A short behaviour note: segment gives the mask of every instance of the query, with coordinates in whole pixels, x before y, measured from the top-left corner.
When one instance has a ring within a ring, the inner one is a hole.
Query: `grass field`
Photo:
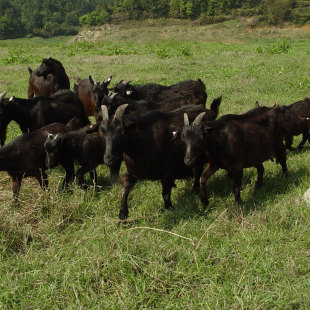
[[[302,152],[288,152],[287,162],[289,173],[287,178],[282,176],[280,166],[273,162],[265,162],[264,187],[254,192],[256,169],[245,169],[241,196],[244,202],[241,207],[235,205],[230,182],[224,171],[217,172],[207,184],[212,209],[208,213],[202,210],[198,198],[191,191],[192,180],[178,182],[172,193],[173,211],[163,210],[160,182],[138,182],[129,196],[129,221],[120,225],[117,220],[119,208],[121,185],[110,186],[107,168],[99,167],[100,188],[85,191],[73,185],[70,192],[61,192],[59,188],[64,174],[61,168],[50,171],[50,192],[43,192],[33,179],[25,179],[20,195],[22,201],[19,207],[12,205],[11,179],[2,171],[0,176],[0,309],[310,309],[310,208],[302,200],[303,193],[309,188],[310,148],[307,143]],[[36,38],[0,41],[0,92],[6,90],[9,96],[27,97],[28,67],[36,68],[44,57],[51,55],[62,62],[73,84],[75,77],[85,78],[90,74],[98,81],[113,75],[112,85],[121,79],[129,79],[136,83],[155,82],[167,85],[183,80],[201,78],[206,85],[209,105],[212,98],[223,95],[220,114],[245,112],[254,106],[256,100],[265,105],[281,104],[288,105],[310,95],[310,28],[262,29],[249,29],[241,22],[231,22],[210,26],[201,26],[188,22],[164,22],[160,25],[151,21],[108,28],[95,39],[76,41],[66,37],[47,39]],[[12,123],[9,128],[9,140],[20,134],[19,128]],[[294,146],[300,141],[300,137],[295,137]]]

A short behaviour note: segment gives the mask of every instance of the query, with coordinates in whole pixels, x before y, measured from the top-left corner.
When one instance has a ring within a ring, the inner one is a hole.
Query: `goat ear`
[[[54,77],[53,74],[48,74],[46,78],[46,81],[50,81],[53,80]]]
[[[122,105],[118,107],[116,111],[114,116],[114,120],[116,120],[116,119],[120,121],[122,121],[123,115],[125,111],[126,107],[127,109],[128,104],[122,104]]]
[[[80,120],[76,117],[73,117],[73,118],[69,120],[70,121],[66,124],[66,128],[67,127],[71,130],[75,130],[79,128],[81,128],[82,125]]]
[[[192,124],[195,125],[200,125],[203,119],[203,116],[204,118],[206,112],[203,112],[199,114],[195,119]]]
[[[95,84],[95,83],[90,74],[89,76],[89,80],[92,86],[93,85]]]
[[[189,121],[187,113],[184,113],[184,126],[189,126]]]
[[[29,66],[28,69],[30,75],[31,75],[33,71]]]
[[[108,109],[106,105],[101,105],[102,117],[103,122],[104,120],[108,121],[109,119]]]
[[[124,127],[128,128],[129,127],[136,125],[137,123],[134,119],[130,119],[126,118],[123,120],[123,123]]]
[[[103,79],[102,85],[103,84],[107,87],[110,83],[112,79],[112,75],[107,79],[106,83]]]
[[[203,128],[203,132],[207,134],[209,134],[213,131],[214,127],[215,126],[204,125],[206,126],[201,127]]]

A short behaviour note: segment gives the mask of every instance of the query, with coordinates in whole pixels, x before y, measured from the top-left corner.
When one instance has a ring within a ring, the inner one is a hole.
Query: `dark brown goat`
[[[68,90],[64,91],[61,91],[50,97],[41,96],[30,99],[22,99],[13,97],[9,99],[4,99],[5,92],[0,95],[0,133],[1,145],[4,144],[6,137],[6,132],[8,124],[13,120],[20,126],[22,132],[33,131],[53,122],[67,123],[71,119],[75,117],[80,120],[81,126],[86,126],[89,122],[84,110],[83,105],[76,95]]]
[[[108,110],[110,116],[114,115],[118,107],[124,104],[128,104],[128,107],[126,109],[126,114],[131,113],[139,114],[143,114],[150,111],[157,110],[166,112],[175,110],[176,109],[189,104],[187,100],[183,97],[179,97],[171,99],[168,99],[162,102],[158,103],[151,102],[147,100],[135,100],[130,98],[126,98],[115,93],[113,93],[108,96],[105,96],[103,100],[102,99],[102,104],[107,106]],[[98,119],[101,120],[101,116],[99,116]]]
[[[287,106],[276,106],[275,109],[277,113],[278,122],[283,130],[286,149],[293,150],[292,146],[293,140],[293,136],[296,136],[302,134],[302,140],[299,144],[298,149],[301,150],[306,141],[310,143],[309,124],[305,119],[310,117],[310,101],[309,97],[304,99]]]
[[[97,115],[99,111],[102,100],[109,92],[108,87],[113,76],[110,76],[107,81],[97,82],[94,81],[90,75],[88,79],[79,79],[77,84],[74,85],[74,92],[78,95],[84,106],[85,111],[88,116],[94,116],[97,121]]]
[[[68,75],[67,75],[63,66],[58,60],[48,57],[49,58],[44,58],[40,66],[33,71],[31,68],[28,68],[29,73],[30,73],[28,89],[28,98],[32,98],[35,96],[45,95],[46,96],[50,96],[55,93],[59,90],[64,89],[70,89],[70,83]]]
[[[116,93],[123,97],[128,98],[128,97],[135,100],[145,100],[149,102],[156,103],[160,103],[172,99],[180,97],[186,100],[188,104],[206,104],[207,96],[205,89],[205,86],[199,78],[197,81],[192,80],[188,80],[177,83],[169,86],[165,86],[158,84],[152,83],[141,85],[129,85],[130,81],[125,82],[121,81],[115,85],[112,91],[114,93]]]
[[[35,177],[41,186],[45,188],[48,186],[48,178],[46,172],[47,167],[46,164],[46,153],[44,147],[44,143],[49,133],[65,132],[71,129],[70,125],[68,125],[57,123],[53,123],[39,129],[30,133],[25,133],[19,136],[4,146],[0,148],[0,171],[6,171],[12,179],[13,185],[13,196],[15,200],[17,200],[23,178],[28,177]]]
[[[189,166],[200,166],[207,161],[207,166],[200,178],[200,199],[205,208],[208,204],[208,200],[206,192],[206,182],[219,168],[226,169],[233,180],[233,190],[236,202],[241,204],[240,192],[243,173],[243,168],[252,167],[256,167],[258,172],[256,187],[262,186],[264,169],[263,162],[275,156],[277,160],[281,165],[284,173],[287,173],[285,148],[282,141],[283,137],[280,126],[277,122],[277,114],[275,109],[263,108],[256,108],[242,115],[225,115],[215,121],[207,122],[202,122],[197,119],[190,125],[186,113],[184,117],[184,127],[182,133],[182,139],[186,145],[186,154],[184,160],[185,164]]]
[[[133,115],[123,115],[127,105],[122,105],[117,110],[113,119],[109,120],[108,113],[106,106],[102,106],[103,112],[103,119],[100,125],[100,131],[106,145],[104,157],[104,161],[109,167],[113,167],[123,157],[126,164],[127,170],[122,178],[123,186],[121,204],[119,217],[122,221],[128,217],[128,213],[127,196],[138,179],[161,180],[162,186],[162,194],[166,208],[171,208],[171,199],[170,201],[171,190],[175,185],[173,180],[186,178],[194,176],[194,172],[192,168],[186,167],[184,164],[185,146],[178,136],[173,133],[181,129],[183,124],[183,112],[188,111],[193,118],[202,111],[204,111],[206,120],[215,119],[217,112],[206,110],[204,107],[190,106],[183,107],[176,112],[167,112],[155,111],[149,112],[141,116]],[[195,168],[195,173],[194,189],[198,189],[199,185],[199,178],[203,166]]]
[[[68,171],[73,165],[76,160],[81,166],[76,173],[78,185],[84,185],[84,177],[85,173],[94,171],[94,182],[97,183],[95,169],[99,164],[103,164],[103,158],[105,146],[103,139],[100,136],[98,130],[88,133],[91,126],[87,126],[81,129],[64,133],[58,133],[53,135],[49,135],[46,140],[44,146],[48,154],[50,168],[55,167],[60,164]],[[119,170],[121,162],[118,163],[116,168],[110,170],[110,177],[112,182],[115,182],[119,177]],[[67,182],[73,179],[73,174],[68,175]]]

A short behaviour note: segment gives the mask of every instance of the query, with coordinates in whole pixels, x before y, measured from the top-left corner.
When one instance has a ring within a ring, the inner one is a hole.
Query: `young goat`
[[[33,132],[23,134],[19,136],[0,148],[0,171],[6,171],[12,179],[13,185],[13,196],[15,200],[17,200],[23,178],[28,177],[35,177],[39,183],[41,187],[46,188],[48,185],[48,178],[46,172],[47,167],[46,162],[46,153],[44,147],[44,143],[49,133],[65,132],[71,129],[69,125],[58,123],[52,123]]]
[[[64,167],[66,171],[71,171],[75,160],[82,166],[77,171],[76,175],[78,184],[84,186],[84,177],[85,173],[90,172],[92,178],[94,177],[95,185],[97,182],[95,169],[99,164],[103,164],[103,157],[105,148],[105,144],[98,131],[98,126],[96,131],[92,130],[91,126],[87,126],[81,129],[65,133],[49,134],[44,145],[47,152],[49,161],[50,169],[60,164]],[[114,166],[114,167],[110,169],[110,176],[111,182],[115,182],[118,178],[121,161]],[[66,177],[66,184],[73,179],[73,170],[72,173]]]

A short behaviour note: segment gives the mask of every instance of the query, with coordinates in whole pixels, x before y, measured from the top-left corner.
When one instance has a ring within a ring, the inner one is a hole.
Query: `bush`
[[[84,15],[79,18],[79,21],[81,25],[88,26],[95,26],[104,24],[110,21],[110,16],[104,9],[98,8],[96,10],[90,13]]]

